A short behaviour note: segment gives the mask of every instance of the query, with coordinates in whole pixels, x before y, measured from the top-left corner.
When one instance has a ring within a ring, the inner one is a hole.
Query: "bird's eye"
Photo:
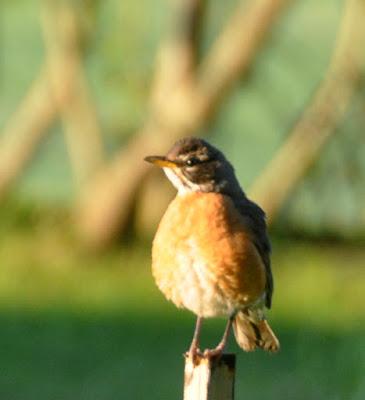
[[[189,166],[193,166],[201,162],[200,161],[198,158],[193,157],[186,160],[186,165]]]

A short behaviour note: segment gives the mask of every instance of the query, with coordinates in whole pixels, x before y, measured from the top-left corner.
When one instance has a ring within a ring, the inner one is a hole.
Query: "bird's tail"
[[[253,316],[241,311],[237,313],[233,322],[233,328],[236,340],[239,346],[246,351],[252,351],[257,348],[261,348],[267,351],[274,352],[278,351],[280,347],[279,341],[273,332],[268,323],[265,319],[253,318]]]

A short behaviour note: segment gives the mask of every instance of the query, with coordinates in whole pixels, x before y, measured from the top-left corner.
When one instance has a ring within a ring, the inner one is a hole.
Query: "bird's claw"
[[[219,357],[222,355],[224,348],[224,346],[217,346],[216,348],[212,349],[206,349],[203,353],[203,357],[206,358],[210,359]]]
[[[191,349],[185,353],[184,352],[184,356],[187,358],[189,358],[194,362],[192,363],[197,364],[200,359],[204,357],[204,353],[198,348],[193,348],[195,349]]]
[[[208,359],[217,358],[221,356],[223,352],[225,346],[220,346],[219,344],[216,348],[212,349],[205,349],[203,352],[198,348],[191,349],[185,353],[184,354],[185,357],[193,360],[194,364],[196,364],[200,359],[204,358]]]

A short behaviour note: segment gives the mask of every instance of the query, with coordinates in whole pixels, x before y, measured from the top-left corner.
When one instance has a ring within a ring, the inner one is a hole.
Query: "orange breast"
[[[167,298],[172,300],[176,305],[187,308],[199,315],[205,316],[226,315],[238,308],[256,301],[264,294],[266,279],[265,269],[261,258],[251,240],[251,234],[245,224],[244,219],[237,210],[229,197],[215,193],[190,193],[183,195],[178,195],[169,206],[161,221],[153,243],[152,261],[153,269],[153,274],[157,284]]]

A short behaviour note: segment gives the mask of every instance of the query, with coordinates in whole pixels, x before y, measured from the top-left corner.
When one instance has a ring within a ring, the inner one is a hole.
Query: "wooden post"
[[[184,400],[234,400],[234,391],[235,369],[236,359],[235,354],[224,354],[218,358],[197,357],[194,361],[191,357],[187,356],[185,362],[184,389]]]

